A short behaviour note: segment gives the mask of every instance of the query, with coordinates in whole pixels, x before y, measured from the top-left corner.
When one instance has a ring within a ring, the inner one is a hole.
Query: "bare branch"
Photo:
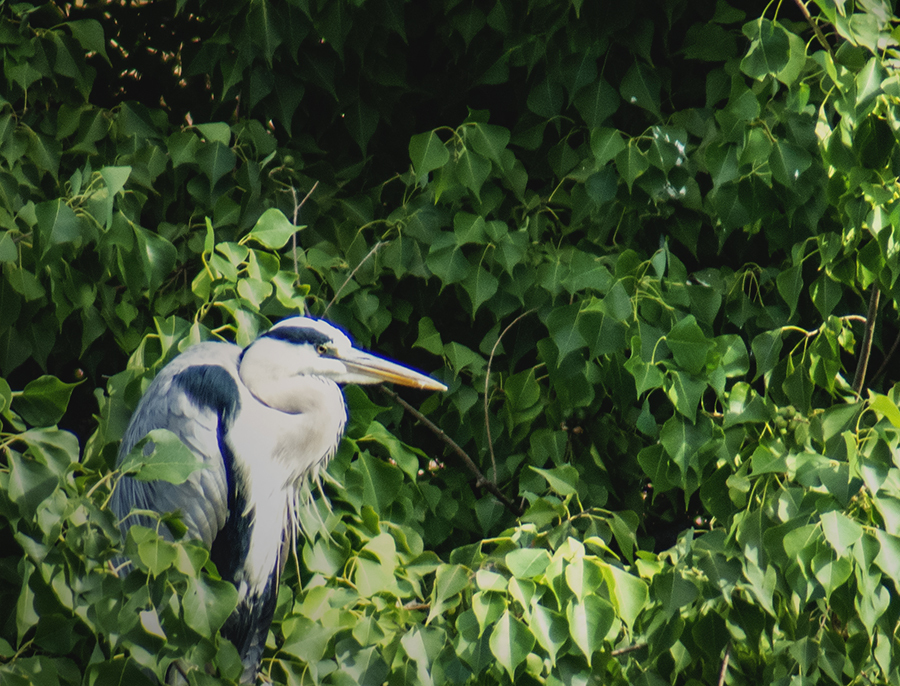
[[[830,55],[833,55],[832,49],[818,25],[811,16],[806,6],[802,0],[795,0],[795,2],[798,7],[815,34],[817,39]]]
[[[484,405],[485,423],[487,434],[488,445],[491,458],[493,473],[493,480],[496,484],[497,476],[497,467],[490,427],[489,406],[489,384],[491,368],[492,363],[496,350],[505,334],[520,320],[527,315],[536,311],[535,309],[530,309],[517,317],[500,333],[491,350],[486,369],[484,400]]]
[[[873,383],[883,375],[889,363],[900,344],[900,333],[899,331],[893,342],[890,349],[872,379]]]
[[[726,648],[725,653],[720,670],[718,682],[717,681],[718,686],[724,686],[725,680],[726,678],[728,665],[730,660],[731,648],[731,644],[730,641]]]
[[[870,356],[874,329],[877,317],[880,295],[880,290],[877,285],[873,284],[871,292],[866,320],[865,332],[860,357],[855,374],[852,388],[855,395],[859,396],[862,390],[865,380],[867,367]]]
[[[297,201],[297,192],[295,187],[291,186],[291,191],[294,203],[293,218],[292,222],[295,227],[297,226],[299,217],[299,211],[318,186],[319,182],[318,179],[309,191],[299,203]],[[295,231],[292,237],[293,260],[295,275],[299,276],[297,245],[297,235]]]
[[[611,656],[616,657],[633,652],[640,650],[647,647],[649,645],[646,643],[640,643],[611,651]]]
[[[323,316],[327,313],[330,308],[336,301],[338,297],[345,287],[363,265],[382,247],[387,243],[383,241],[378,241],[363,259],[350,273],[341,285],[327,306],[323,314]]]
[[[429,610],[431,607],[429,603],[423,603],[419,601],[410,601],[402,606],[404,610],[416,611]]]
[[[392,390],[382,386],[381,391],[390,397],[442,440],[462,461],[475,478],[477,487],[485,489],[495,496],[507,509],[517,517],[522,515],[523,511],[501,492],[497,485],[485,478],[469,455],[441,429]]]

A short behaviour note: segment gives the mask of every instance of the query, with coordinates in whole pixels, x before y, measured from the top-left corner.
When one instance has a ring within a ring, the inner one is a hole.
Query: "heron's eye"
[[[328,347],[324,344],[319,344],[316,348],[318,354],[323,355],[325,355],[328,351]]]

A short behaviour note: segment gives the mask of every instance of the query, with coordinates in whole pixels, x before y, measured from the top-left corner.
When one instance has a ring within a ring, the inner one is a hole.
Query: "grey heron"
[[[373,384],[387,381],[428,390],[446,390],[446,386],[429,377],[355,348],[346,334],[324,321],[305,317],[283,319],[245,348],[230,343],[208,342],[193,345],[164,367],[148,388],[132,416],[119,452],[118,464],[151,429],[169,429],[207,465],[179,486],[162,481],[144,482],[124,476],[117,485],[111,504],[125,534],[134,522],[152,526],[144,516],[128,516],[133,508],[164,513],[178,511],[189,537],[202,541],[222,577],[237,587],[239,602],[221,632],[236,645],[244,666],[242,683],[255,681],[275,607],[278,584],[291,537],[297,527],[295,508],[302,477],[319,469],[336,452],[348,416],[340,384]]]

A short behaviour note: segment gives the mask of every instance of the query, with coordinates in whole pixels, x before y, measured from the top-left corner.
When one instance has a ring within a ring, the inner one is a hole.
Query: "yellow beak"
[[[440,391],[446,391],[448,386],[416,371],[363,351],[352,349],[348,351],[335,351],[334,356],[345,364],[348,370],[347,381],[351,383],[372,384],[384,382],[389,382],[425,390]]]

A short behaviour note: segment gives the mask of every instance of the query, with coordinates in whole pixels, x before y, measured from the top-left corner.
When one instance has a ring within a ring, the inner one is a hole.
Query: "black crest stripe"
[[[263,336],[296,344],[311,344],[316,345],[331,343],[331,337],[313,328],[299,327],[279,327],[268,330]]]
[[[240,408],[240,397],[238,388],[234,379],[224,368],[214,365],[203,365],[190,367],[174,376],[174,383],[180,387],[197,406],[211,409],[220,416],[228,428],[236,415]]]

